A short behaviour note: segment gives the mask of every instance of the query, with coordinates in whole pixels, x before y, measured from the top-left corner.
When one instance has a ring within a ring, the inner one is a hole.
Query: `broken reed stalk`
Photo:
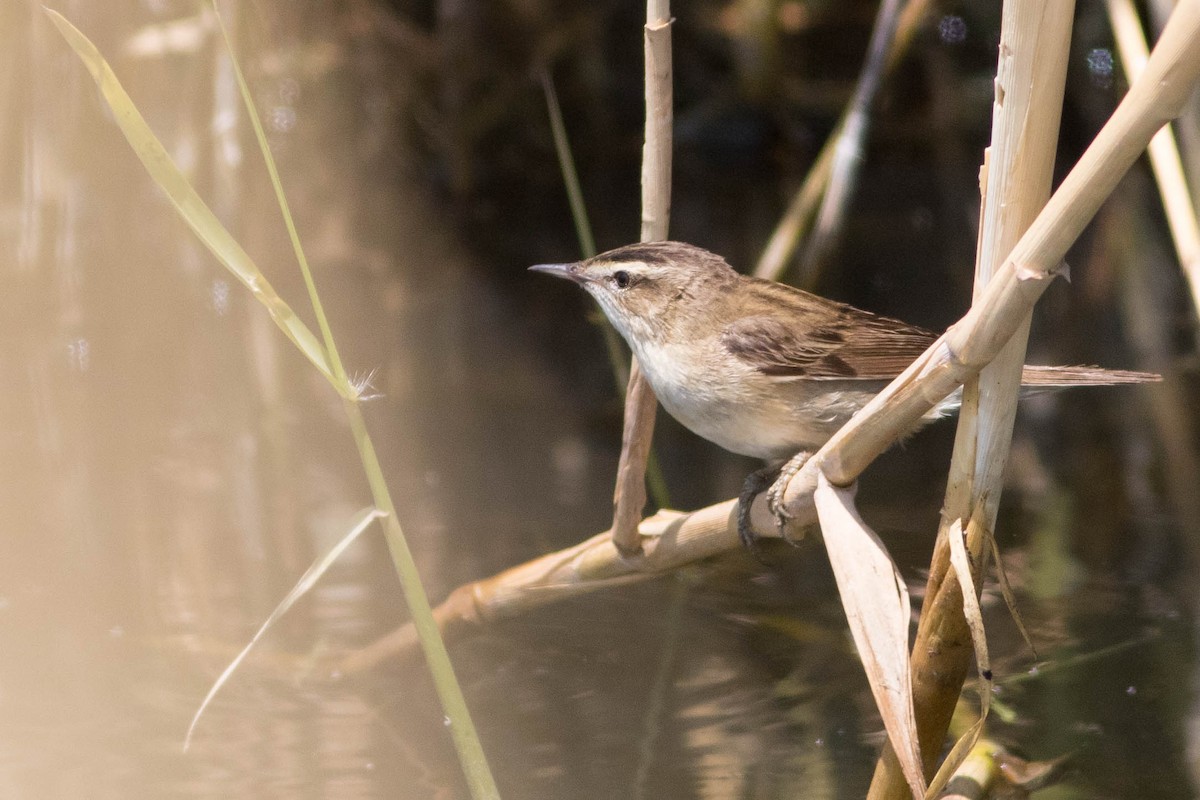
[[[912,657],[912,685],[919,743],[926,777],[930,780],[974,653],[970,629],[963,613],[963,591],[950,562],[952,549],[948,537],[964,529],[977,533],[966,544],[972,567],[970,577],[977,593],[986,559],[985,538],[994,527],[1015,418],[1030,322],[1028,313],[1008,342],[978,376],[966,381],[944,505]],[[1050,196],[1069,51],[1074,1],[1045,5],[1039,0],[1009,0],[1004,4],[992,123],[992,141],[981,170],[981,220],[975,279],[975,300],[980,300],[989,282]],[[908,797],[908,785],[890,744],[885,742],[868,798]],[[982,729],[983,717],[968,731],[961,753],[966,756]],[[959,765],[949,762],[938,774],[942,783]],[[956,526],[959,521],[975,519],[983,524]]]
[[[642,198],[641,241],[658,241],[667,239],[670,206],[673,100],[671,54],[671,19],[668,0],[648,0],[646,24],[644,30],[646,114],[642,172]],[[646,501],[645,475],[657,407],[657,399],[633,357],[626,393],[623,438],[614,494],[613,541],[619,551],[627,557],[637,555],[642,549],[638,526]]]

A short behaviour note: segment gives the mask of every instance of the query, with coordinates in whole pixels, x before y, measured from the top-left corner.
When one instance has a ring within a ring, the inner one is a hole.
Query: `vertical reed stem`
[[[648,0],[646,25],[644,29],[646,118],[643,156],[641,241],[658,241],[667,239],[670,206],[671,154],[673,113],[670,27],[672,23],[668,0]],[[645,472],[653,431],[657,400],[634,358],[631,367],[625,405],[625,427],[614,496],[613,541],[618,550],[627,557],[638,554],[641,548],[638,526],[646,500]]]

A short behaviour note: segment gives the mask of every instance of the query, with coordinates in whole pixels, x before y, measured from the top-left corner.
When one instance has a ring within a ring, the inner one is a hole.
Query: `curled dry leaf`
[[[859,516],[853,502],[854,489],[836,487],[821,473],[814,497],[822,533],[851,631],[889,738],[914,797],[923,798],[926,791],[913,705],[908,637],[911,606],[907,588],[883,543]]]

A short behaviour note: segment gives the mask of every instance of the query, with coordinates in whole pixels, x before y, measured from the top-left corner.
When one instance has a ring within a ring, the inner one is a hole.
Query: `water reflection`
[[[0,316],[1,524],[6,544],[0,566],[0,792],[4,797],[325,797],[454,798],[466,796],[441,712],[420,659],[398,658],[368,673],[326,680],[330,655],[370,642],[407,618],[381,541],[366,536],[246,663],[202,721],[191,753],[179,752],[184,730],[205,690],[313,557],[339,538],[368,495],[337,398],[179,223],[102,110],[89,77],[33,6],[7,4],[0,35],[9,70],[0,203],[6,288]],[[615,453],[606,375],[570,371],[591,331],[555,306],[565,301],[490,276],[525,263],[480,265],[405,139],[395,94],[379,87],[405,79],[353,11],[309,7],[230,19],[246,46],[252,81],[263,90],[272,142],[345,357],[380,393],[365,410],[432,597],[605,528]],[[811,542],[799,551],[775,550],[766,569],[737,554],[683,576],[603,591],[456,640],[452,653],[505,797],[858,797],[867,786],[880,737],[820,548]],[[1171,542],[1129,523],[1105,496],[1126,465],[1086,443],[1128,416],[1131,395],[1108,393],[1067,406],[1100,426],[1065,429],[1066,470],[1036,472],[1046,455],[1026,454],[1020,495],[1030,504],[1007,515],[1016,573],[1031,579],[1033,616],[1048,662],[1078,665],[1004,690],[1018,720],[1013,738],[1042,758],[1078,752],[1077,792],[1172,797],[1190,792],[1185,732],[1197,717],[1185,675],[1194,671],[1187,594],[1162,565]],[[118,11],[68,3],[62,10],[96,40],[171,151],[297,309],[303,291],[209,17],[171,18],[172,3],[126,4]],[[950,430],[943,426],[885,461],[862,491],[913,579],[927,559]],[[744,465],[726,460],[699,472],[714,455],[664,422],[666,472],[682,506],[733,494]],[[1081,517],[1105,525],[1105,542],[1134,542],[1145,590],[1122,582],[1123,546],[1077,553],[1069,540]],[[994,602],[999,652],[1016,653],[1009,673],[1024,673],[1029,662]],[[1161,513],[1151,479],[1132,477],[1141,506]],[[1137,644],[1089,661],[1079,656],[1131,641]],[[1126,451],[1153,451],[1135,431]]]

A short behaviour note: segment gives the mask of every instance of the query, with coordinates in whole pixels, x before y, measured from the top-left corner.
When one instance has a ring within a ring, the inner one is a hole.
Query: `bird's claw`
[[[783,501],[785,492],[791,480],[807,461],[811,454],[807,452],[800,452],[779,469],[766,467],[750,474],[746,480],[739,498],[737,513],[737,526],[739,537],[744,547],[761,562],[756,543],[757,535],[753,528],[751,518],[751,508],[756,497],[766,489],[769,510],[773,517],[781,537],[790,544],[797,544],[787,533],[787,528],[794,516],[786,509]]]
[[[779,479],[767,491],[767,502],[768,508],[774,519],[781,536],[787,540],[786,527],[794,517],[786,508],[782,499],[783,494],[786,489],[786,483]]]
[[[796,543],[787,532],[788,524],[795,518],[786,508],[784,501],[784,496],[792,478],[800,471],[811,456],[809,452],[803,451],[798,453],[781,468],[777,478],[767,491],[768,508],[774,518],[781,538],[795,547]]]

